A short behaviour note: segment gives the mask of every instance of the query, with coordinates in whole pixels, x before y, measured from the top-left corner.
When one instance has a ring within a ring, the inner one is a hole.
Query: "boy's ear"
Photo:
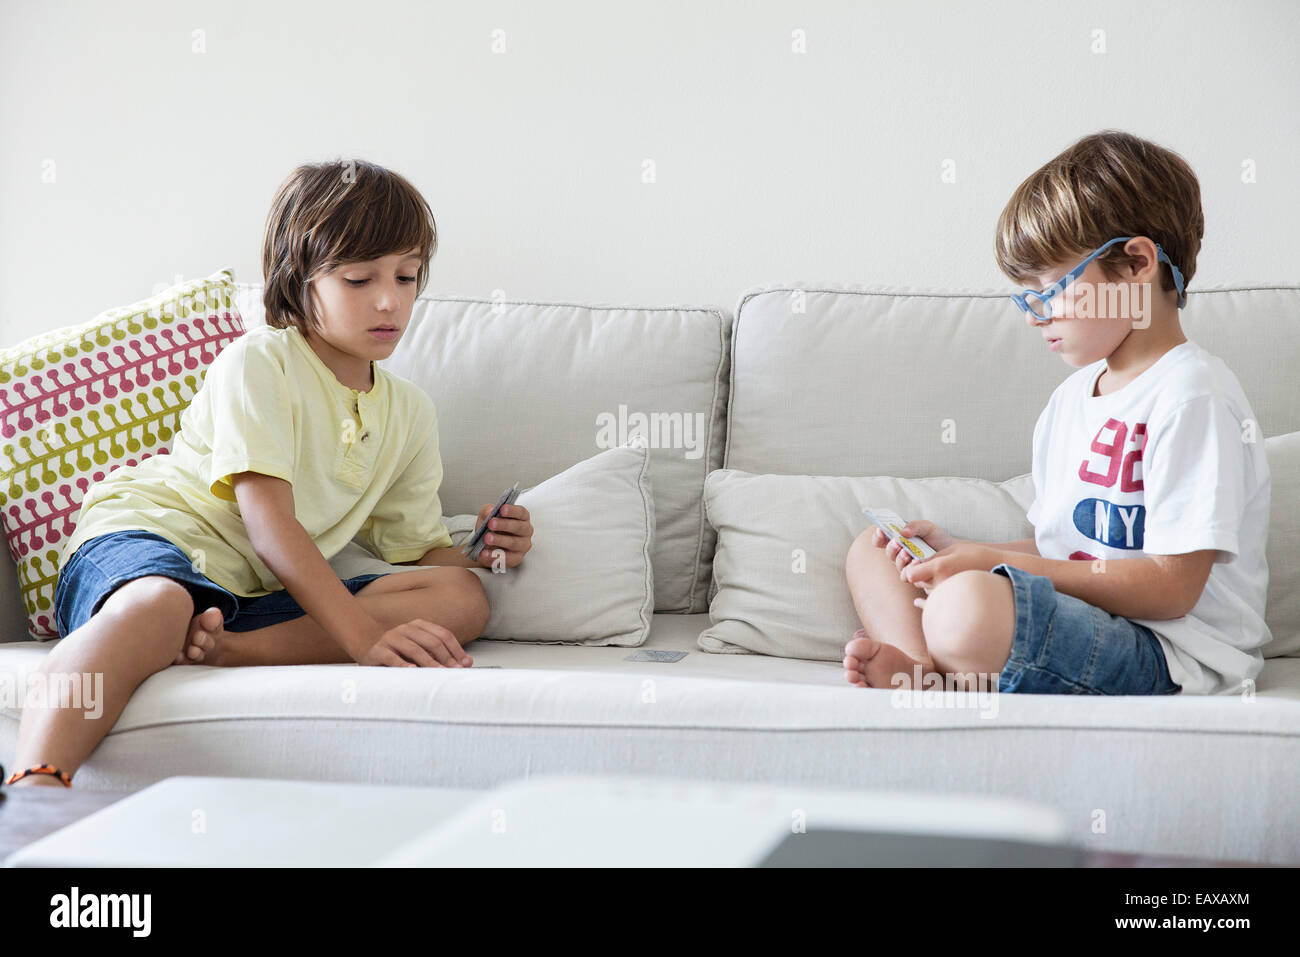
[[[1138,278],[1149,270],[1152,274],[1149,281],[1154,282],[1158,279],[1159,267],[1159,262],[1156,255],[1155,243],[1147,237],[1135,237],[1124,244],[1125,251],[1134,259],[1128,264],[1126,277],[1128,281],[1142,281]]]

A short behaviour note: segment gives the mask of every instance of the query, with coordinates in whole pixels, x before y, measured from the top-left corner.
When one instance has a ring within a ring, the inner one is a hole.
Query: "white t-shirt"
[[[1129,559],[1149,555],[1181,554],[1211,548],[1219,550],[1200,598],[1189,614],[1173,620],[1132,619],[1155,632],[1164,650],[1171,677],[1189,694],[1240,693],[1244,680],[1256,678],[1264,663],[1259,649],[1272,638],[1264,617],[1269,576],[1265,553],[1270,507],[1270,480],[1264,440],[1239,381],[1221,360],[1190,340],[1173,347],[1122,389],[1094,397],[1095,383],[1108,366],[1104,359],[1076,371],[1053,392],[1034,429],[1032,471],[1036,497],[1028,513],[1040,555],[1057,560]]]

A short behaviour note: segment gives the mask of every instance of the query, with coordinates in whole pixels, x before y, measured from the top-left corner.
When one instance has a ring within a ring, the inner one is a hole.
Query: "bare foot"
[[[224,616],[219,608],[209,607],[191,619],[185,646],[175,659],[173,664],[196,664],[219,665],[222,640],[224,636]]]
[[[864,629],[859,629],[845,647],[844,665],[848,682],[860,687],[887,688],[912,688],[914,677],[918,674],[923,675],[929,670],[929,664],[917,661],[896,647],[867,636]]]

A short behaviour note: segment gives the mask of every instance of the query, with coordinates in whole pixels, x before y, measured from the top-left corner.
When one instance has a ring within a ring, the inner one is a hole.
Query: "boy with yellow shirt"
[[[374,364],[392,353],[408,323],[436,247],[436,225],[425,200],[404,177],[364,161],[302,165],[280,185],[262,242],[267,327],[248,331],[219,354],[185,414],[172,451],[117,470],[89,489],[61,558],[54,606],[61,641],[43,660],[42,671],[105,674],[102,720],[88,721],[80,708],[25,708],[11,784],[64,784],[104,737],[141,681],[172,664],[240,665],[351,662],[390,666],[464,667],[473,664],[463,647],[479,635],[490,617],[486,593],[470,566],[520,565],[534,531],[524,506],[507,505],[490,524],[485,548],[474,562],[452,546],[437,493],[442,477],[434,402],[421,389]],[[338,579],[327,560],[355,537],[388,563],[432,566],[419,572]]]

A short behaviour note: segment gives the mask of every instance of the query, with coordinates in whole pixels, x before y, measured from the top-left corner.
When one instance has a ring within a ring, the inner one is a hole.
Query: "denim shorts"
[[[192,595],[196,615],[209,607],[219,607],[223,613],[225,630],[235,632],[250,631],[297,618],[306,613],[284,588],[261,597],[238,597],[197,571],[184,551],[162,536],[145,530],[123,530],[99,535],[82,543],[58,574],[55,597],[56,623],[60,638],[66,637],[90,619],[114,590],[130,580],[149,575],[161,575],[180,582]],[[370,574],[347,579],[342,582],[352,594],[382,575]]]
[[[1011,579],[1016,609],[1015,632],[1010,656],[999,677],[999,692],[1054,694],[1159,695],[1180,693],[1183,688],[1172,680],[1161,644],[1152,630],[1125,617],[1115,616],[1072,595],[1058,593],[1049,577],[1032,574],[1004,562],[990,570]]]

